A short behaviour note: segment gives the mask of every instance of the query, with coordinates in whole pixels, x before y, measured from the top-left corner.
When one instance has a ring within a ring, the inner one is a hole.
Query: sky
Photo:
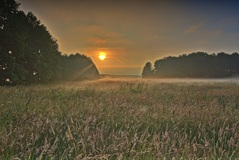
[[[53,37],[57,39],[60,51],[65,54],[79,53],[84,54],[90,57],[96,65],[100,73],[105,74],[109,74],[140,75],[145,64],[149,60],[153,65],[156,60],[169,56],[177,56],[183,54],[188,54],[193,52],[202,51],[209,53],[213,53],[224,52],[228,53],[239,52],[239,2],[227,0],[222,1],[218,0],[16,0],[21,3],[20,9],[26,12],[32,11],[47,28]],[[98,58],[99,52],[105,52],[107,58],[103,61]]]

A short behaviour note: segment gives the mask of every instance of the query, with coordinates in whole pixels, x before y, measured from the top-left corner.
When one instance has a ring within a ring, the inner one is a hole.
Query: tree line
[[[1,0],[0,3],[0,85],[13,84],[47,83],[59,80],[77,80],[81,78],[97,78],[99,75],[97,68],[89,57],[80,54],[64,55],[59,51],[57,40],[51,35],[47,29],[32,12],[25,13],[19,9],[20,4],[13,0]]]
[[[149,62],[146,63],[143,69],[142,76],[144,78],[221,78],[239,76],[239,54],[235,53],[229,54],[222,52],[215,54],[209,54],[205,52],[195,52],[188,55],[184,54],[177,57],[173,57],[171,56],[160,59],[155,61],[154,66]]]

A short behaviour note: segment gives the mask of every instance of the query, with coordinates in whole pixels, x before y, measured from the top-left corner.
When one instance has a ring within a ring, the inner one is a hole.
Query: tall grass
[[[235,83],[221,82],[200,83],[196,82],[178,83],[165,83],[151,82],[136,80],[100,80],[91,82],[47,85],[43,86],[13,87],[0,87],[0,159],[121,159],[239,159],[239,85]]]

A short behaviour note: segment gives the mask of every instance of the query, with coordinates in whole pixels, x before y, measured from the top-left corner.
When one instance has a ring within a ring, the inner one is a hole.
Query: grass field
[[[198,81],[183,81],[151,80],[149,81],[137,79],[100,79],[102,80],[87,82],[71,82],[48,85],[32,86],[0,87],[0,159],[98,159],[201,159],[239,159],[239,84],[235,82],[221,81],[214,82]]]

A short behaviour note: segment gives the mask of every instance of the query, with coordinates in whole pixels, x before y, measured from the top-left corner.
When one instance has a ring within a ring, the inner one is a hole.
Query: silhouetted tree
[[[149,78],[153,76],[153,72],[152,65],[150,62],[147,62],[144,67],[143,69],[142,76],[144,78]]]
[[[95,70],[94,74],[98,77],[99,73],[91,59],[78,54],[69,56],[62,56],[58,49],[58,45],[57,42],[48,31],[46,27],[40,22],[34,14],[30,12],[26,14],[18,9],[20,4],[15,2],[15,0],[1,0],[0,3],[0,69],[0,85],[13,84],[47,83],[57,80],[62,80],[63,76],[65,78],[68,73],[73,73],[83,71],[87,65],[91,68],[84,72],[85,75],[94,69]]]
[[[17,62],[15,55],[15,51],[17,47],[17,43],[16,42],[19,37],[20,37],[19,34],[15,35],[13,34],[18,31],[15,27],[15,23],[13,26],[13,21],[17,19],[16,16],[17,16],[19,12],[18,10],[19,4],[17,3],[13,0],[2,0],[0,3],[0,55],[0,85],[8,83],[10,83],[10,80],[16,81],[18,78],[17,73],[16,75],[16,70],[19,70],[19,72],[25,72],[22,68]]]
[[[165,77],[169,78],[172,77],[183,77],[183,78],[187,77],[192,78],[218,78],[222,77],[239,76],[239,55],[238,53],[228,54],[223,52],[216,54],[214,54],[210,55],[204,52],[195,52],[197,53],[192,53],[188,55],[183,54],[178,57],[173,57],[169,56],[159,60],[156,60],[154,64],[154,77]]]
[[[63,72],[62,74],[64,78],[64,80],[75,80],[90,79],[94,79],[99,78],[99,72],[98,70],[90,58],[82,54],[76,53],[77,54],[66,55],[62,56],[62,64]]]
[[[31,63],[28,65],[28,69],[31,70],[31,74],[36,78],[34,79],[40,82],[47,82],[57,80],[60,78],[61,70],[61,54],[58,50],[58,45],[56,41],[47,30],[45,26],[30,12],[27,15],[28,22],[31,24],[30,33],[28,42],[31,47],[31,53],[34,54],[30,57],[35,59],[35,64]]]

